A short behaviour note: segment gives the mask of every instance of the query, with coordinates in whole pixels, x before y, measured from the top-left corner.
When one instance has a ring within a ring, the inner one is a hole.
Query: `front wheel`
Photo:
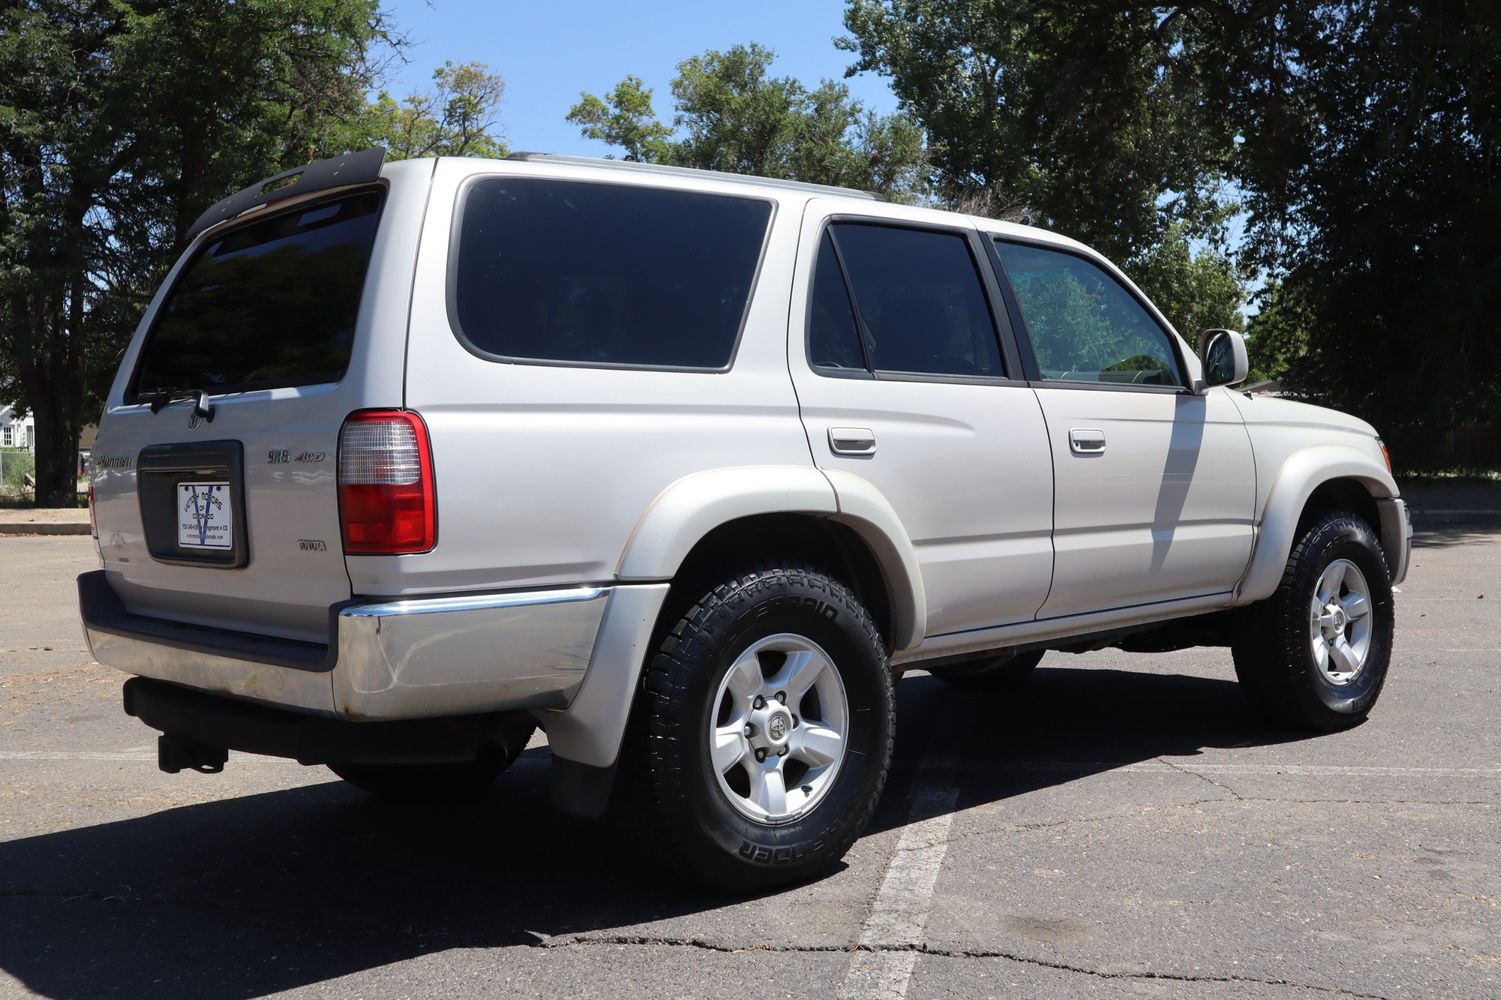
[[[892,747],[894,703],[884,646],[869,615],[845,585],[809,567],[791,565],[762,568],[735,576],[704,595],[670,631],[648,668],[637,737],[627,742],[625,776],[652,822],[643,826],[638,815],[624,816],[650,851],[708,884],[738,892],[762,890],[811,878],[833,867],[867,824],[884,785]]]
[[[1332,513],[1311,524],[1295,546],[1276,594],[1251,609],[1232,650],[1240,685],[1254,707],[1273,723],[1330,732],[1356,725],[1368,715],[1381,693],[1390,660],[1394,628],[1391,576],[1375,534],[1365,521],[1348,513]]]

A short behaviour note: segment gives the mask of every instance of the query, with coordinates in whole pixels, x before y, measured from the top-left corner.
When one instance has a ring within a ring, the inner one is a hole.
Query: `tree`
[[[378,146],[386,149],[389,160],[432,156],[502,157],[508,152],[504,141],[495,134],[498,129],[498,107],[504,92],[504,80],[481,62],[458,64],[449,61],[433,73],[433,88],[412,94],[399,102],[384,90],[339,135],[347,148],[356,149]]]
[[[1230,126],[1206,104],[1190,23],[1145,4],[1101,5],[1083,0],[849,0],[844,22],[851,34],[837,43],[858,57],[849,72],[873,71],[888,77],[903,109],[926,131],[940,195],[948,203],[983,214],[1042,225],[1079,238],[1116,260],[1127,260],[1155,245],[1175,220],[1196,237],[1212,232],[1218,219],[1216,190],[1233,148]]]
[[[1272,303],[1279,308],[1283,343],[1290,344],[1285,383],[1295,391],[1348,409],[1387,429],[1406,424],[1427,441],[1453,424],[1501,419],[1501,259],[1496,242],[1501,222],[1501,14],[1492,3],[1442,2],[1418,5],[1368,0],[1337,5],[1274,4],[1254,30],[1237,30],[1252,14],[1250,2],[1227,4],[1229,15],[1202,17],[1208,43],[1225,55],[1216,93],[1246,138],[1234,167],[1249,195],[1248,258],[1279,277]]]
[[[38,504],[72,504],[78,432],[159,278],[184,247],[189,226],[214,201],[250,180],[339,150],[329,144],[330,129],[356,112],[379,68],[373,54],[394,39],[375,0],[240,0],[234,5],[202,0],[26,0],[0,8],[0,388],[36,416]]]
[[[1245,302],[1244,287],[1234,263],[1220,250],[1207,246],[1194,253],[1185,227],[1181,222],[1170,225],[1162,240],[1127,265],[1126,270],[1132,279],[1188,341],[1196,348],[1198,335],[1205,329],[1226,328],[1243,331]]]
[[[567,116],[586,137],[623,148],[628,159],[869,189],[904,197],[916,197],[924,185],[924,154],[921,130],[905,116],[878,116],[851,98],[846,85],[825,80],[812,92],[794,78],[770,76],[774,52],[755,44],[699,54],[682,62],[671,85],[676,111],[672,128],[659,121],[653,108],[651,91],[635,76],[625,78],[603,98],[585,92]]]

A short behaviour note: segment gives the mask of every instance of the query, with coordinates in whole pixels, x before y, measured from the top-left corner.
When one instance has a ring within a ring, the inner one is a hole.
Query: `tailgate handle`
[[[1069,433],[1071,451],[1075,454],[1084,455],[1104,454],[1106,442],[1103,430],[1092,428],[1072,428]]]
[[[876,443],[873,431],[867,428],[845,427],[829,427],[828,434],[830,448],[836,454],[856,456],[868,456],[876,453]]]

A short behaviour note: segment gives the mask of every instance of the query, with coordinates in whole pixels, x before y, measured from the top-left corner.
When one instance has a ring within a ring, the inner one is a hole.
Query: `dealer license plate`
[[[227,550],[233,548],[233,513],[229,482],[194,482],[177,484],[177,538],[179,546],[184,548]]]

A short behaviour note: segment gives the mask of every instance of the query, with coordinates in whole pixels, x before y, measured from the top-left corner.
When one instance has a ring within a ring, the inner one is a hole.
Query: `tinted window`
[[[1018,302],[1043,379],[1158,385],[1181,385],[1176,357],[1168,335],[1124,287],[1096,265],[1072,254],[997,241],[997,247]]]
[[[826,231],[820,244],[812,292],[809,322],[809,341],[810,359],[813,365],[830,368],[864,370],[866,366],[857,326],[843,275],[835,252],[831,234]]]
[[[729,363],[745,311],[771,211],[765,201],[646,188],[532,179],[490,178],[474,184],[465,198],[454,276],[456,318],[461,335],[478,351],[499,357],[587,364],[719,368]]]
[[[181,275],[158,314],[143,351],[135,385],[137,394],[167,389],[203,388],[218,392],[336,382],[346,370],[351,353],[361,294],[378,222],[382,193],[373,191],[277,215],[232,230],[200,249]]]
[[[997,338],[983,289],[965,238],[959,235],[864,224],[839,224],[831,227],[847,270],[856,308],[865,328],[871,364],[877,371],[980,376],[1002,375]]]

